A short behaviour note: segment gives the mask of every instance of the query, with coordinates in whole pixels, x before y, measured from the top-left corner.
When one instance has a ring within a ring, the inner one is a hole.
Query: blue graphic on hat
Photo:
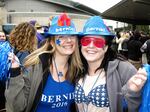
[[[79,33],[75,31],[77,30],[76,29],[74,24],[68,16],[64,13],[65,14],[59,15],[61,16],[56,16],[52,19],[51,26],[49,28],[48,32],[45,33],[48,35],[76,35]]]
[[[94,16],[92,17],[88,20],[87,21],[84,26],[83,30],[82,35],[99,35],[106,36],[110,36],[114,37],[115,35],[112,33],[110,31],[106,25],[104,23],[101,17],[99,16]]]

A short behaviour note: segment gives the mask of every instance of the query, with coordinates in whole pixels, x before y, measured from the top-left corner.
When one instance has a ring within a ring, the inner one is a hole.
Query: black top
[[[142,59],[142,54],[140,50],[140,49],[142,45],[142,43],[138,40],[133,40],[135,39],[131,40],[128,42],[128,59],[130,59],[134,61],[139,61],[140,59],[141,57]]]

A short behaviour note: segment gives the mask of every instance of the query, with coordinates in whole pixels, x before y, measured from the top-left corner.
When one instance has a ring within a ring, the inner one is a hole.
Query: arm
[[[122,94],[123,94],[128,106],[128,110],[129,112],[138,111],[141,101],[141,89],[143,86],[143,84],[140,84],[139,81],[137,81],[134,80],[138,80],[136,79],[137,77],[135,76],[141,76],[138,74],[142,74],[138,72],[140,71],[136,72],[138,71],[131,65],[132,64],[126,63],[126,65],[125,64],[120,66],[119,69],[120,73],[123,73],[121,74],[120,74],[122,78],[124,84],[122,88]],[[133,83],[134,81],[137,83]],[[124,67],[125,65],[126,67]],[[139,80],[139,77],[138,79]],[[144,81],[143,82],[144,84]]]
[[[6,85],[7,85],[5,92],[6,102],[7,100],[6,105],[6,107],[8,112],[20,112],[24,111],[27,105],[27,101],[30,89],[30,76],[32,75],[28,74],[31,73],[29,70],[27,75],[27,72],[26,74],[22,73],[21,74],[21,69],[17,63],[14,63],[16,62],[12,60],[12,68],[10,70],[11,75],[10,80],[8,80]]]

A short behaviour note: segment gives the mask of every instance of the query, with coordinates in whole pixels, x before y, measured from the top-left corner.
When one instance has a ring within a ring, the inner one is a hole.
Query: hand
[[[17,56],[13,53],[9,53],[8,55],[8,59],[12,62],[11,67],[12,68],[18,68],[20,66],[20,62]]]
[[[147,71],[146,73],[145,69],[140,68],[136,74],[130,78],[127,84],[128,84],[130,90],[136,92],[140,91],[144,85],[147,79]]]

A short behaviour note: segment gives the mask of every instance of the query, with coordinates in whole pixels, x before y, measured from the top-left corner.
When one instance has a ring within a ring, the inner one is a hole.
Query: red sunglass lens
[[[86,46],[90,44],[91,42],[91,40],[90,39],[82,38],[81,41],[82,46]]]
[[[99,48],[103,48],[105,44],[105,41],[103,40],[96,40],[95,42],[94,40],[94,45]]]

